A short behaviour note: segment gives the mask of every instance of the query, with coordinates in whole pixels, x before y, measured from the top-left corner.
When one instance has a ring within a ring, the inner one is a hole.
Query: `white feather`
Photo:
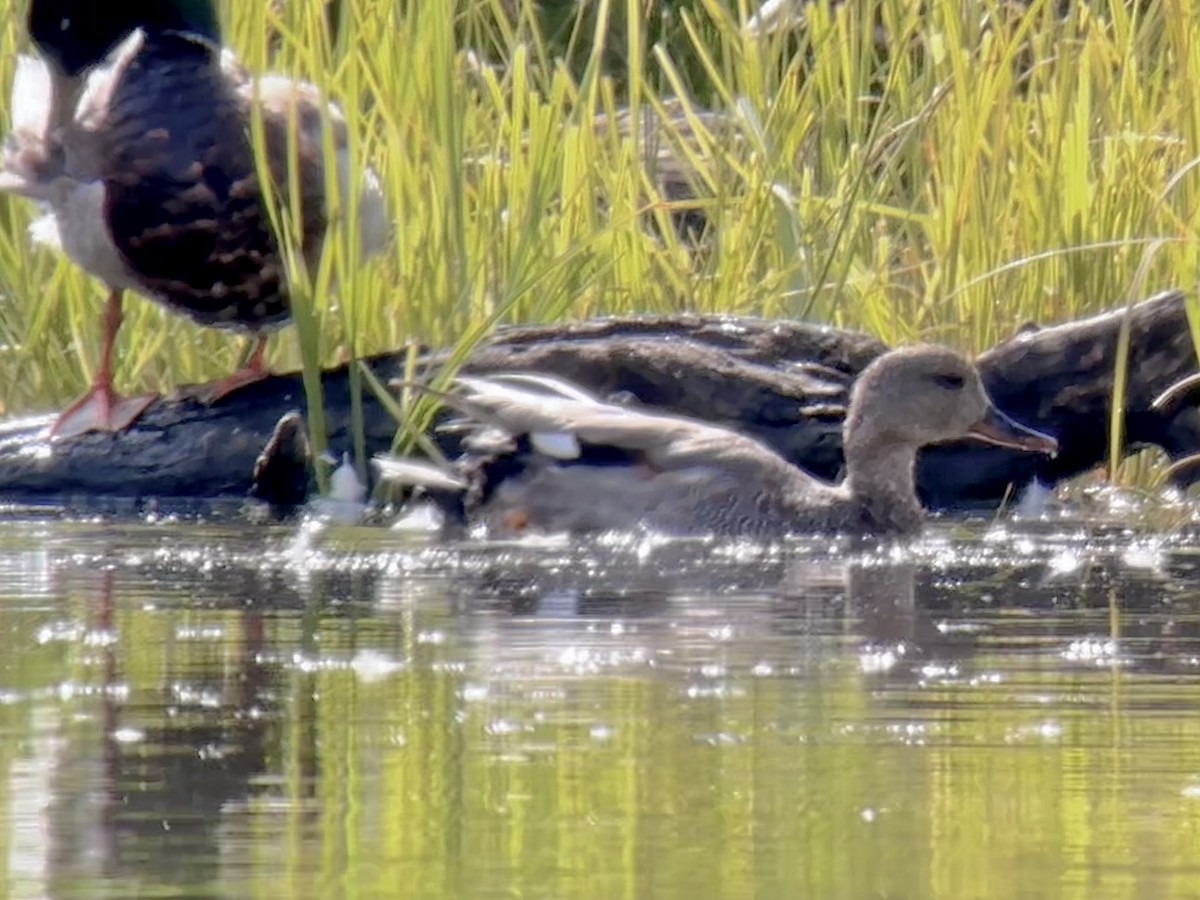
[[[531,445],[538,451],[553,458],[563,460],[578,459],[581,455],[581,448],[578,440],[574,434],[567,432],[530,432],[529,437]]]
[[[62,251],[62,242],[58,222],[53,213],[47,213],[40,216],[29,225],[28,232],[34,243],[55,251]]]
[[[52,99],[51,77],[48,68],[40,58],[20,54],[16,60],[16,66],[12,87],[10,107],[12,118],[11,127],[14,132],[26,132],[32,135],[44,136],[48,128]]]
[[[384,455],[376,455],[373,460],[383,480],[398,484],[448,490],[464,490],[467,485],[464,479],[452,472],[447,471],[427,462],[408,459],[401,459]]]
[[[382,252],[386,245],[392,229],[380,180],[373,168],[365,167],[362,173],[358,201],[358,238],[362,260]],[[352,181],[349,166],[349,154],[343,151],[338,154],[339,186],[343,193],[342,202],[346,205]]]
[[[604,406],[604,401],[592,392],[557,376],[528,372],[514,371],[490,373],[485,377],[487,382],[512,385],[552,396]]]
[[[92,129],[102,125],[113,92],[123,73],[141,49],[145,40],[145,32],[139,28],[132,32],[110,52],[103,64],[96,67],[88,74],[84,89],[76,106],[75,118],[77,123],[85,128]]]
[[[35,242],[54,248],[60,247],[73,262],[114,289],[138,290],[138,283],[121,256],[105,224],[104,211],[106,189],[101,181],[79,182],[60,177],[56,182],[53,199],[53,215],[38,219],[29,230]]]
[[[0,161],[0,192],[10,192],[37,200],[48,200],[48,185],[44,184],[42,167],[47,156],[46,145],[51,115],[52,91],[50,73],[43,61],[34,57],[22,55],[17,57],[10,101],[12,128],[4,143]]]
[[[359,479],[357,473],[348,453],[343,455],[341,463],[333,472],[330,477],[330,497],[341,502],[361,502],[366,496],[366,488]]]
[[[746,22],[745,28],[748,35],[753,38],[762,38],[797,26],[805,21],[804,4],[795,0],[767,0]]]

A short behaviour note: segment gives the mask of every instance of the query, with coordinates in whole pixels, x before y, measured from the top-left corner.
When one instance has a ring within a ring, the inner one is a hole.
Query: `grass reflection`
[[[16,583],[6,609],[6,703],[0,706],[6,895],[66,896],[375,897],[1192,897],[1200,792],[1200,723],[1195,716],[1200,635],[1189,550],[1165,551],[1162,571],[1123,567],[1118,549],[1076,548],[1084,562],[1073,579],[1042,578],[1060,549],[1021,560],[981,560],[978,545],[935,561],[854,563],[806,558],[803,548],[724,568],[706,591],[683,557],[653,559],[642,575],[677,579],[676,591],[622,592],[638,573],[592,556],[593,576],[579,578],[583,549],[528,552],[456,551],[459,565],[382,578],[397,558],[369,567],[331,551],[332,565],[302,577],[263,566],[277,537],[241,534],[247,565],[229,564],[210,550],[233,548],[232,534],[216,535],[196,554],[147,550],[179,539],[164,528],[77,554],[74,538],[58,543],[38,592]],[[980,602],[973,589],[1012,580],[1010,593]]]

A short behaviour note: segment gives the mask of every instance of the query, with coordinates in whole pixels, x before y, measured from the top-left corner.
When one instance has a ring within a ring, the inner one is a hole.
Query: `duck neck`
[[[923,510],[916,496],[914,471],[916,458],[916,448],[884,440],[865,441],[847,439],[845,451],[847,472],[845,487],[852,499],[859,504],[868,518],[878,525],[906,530],[918,527],[923,518]]]

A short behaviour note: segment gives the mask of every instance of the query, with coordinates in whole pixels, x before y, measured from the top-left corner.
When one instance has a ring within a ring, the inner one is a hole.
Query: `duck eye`
[[[961,375],[943,374],[934,374],[933,380],[939,387],[948,390],[959,390],[963,388],[964,384],[964,379]]]

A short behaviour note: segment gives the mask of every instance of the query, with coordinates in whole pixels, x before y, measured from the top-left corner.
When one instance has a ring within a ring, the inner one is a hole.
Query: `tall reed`
[[[352,210],[341,210],[324,261],[301,292],[300,328],[275,340],[270,361],[278,368],[323,364],[415,343],[452,347],[460,357],[498,323],[684,309],[806,318],[871,331],[892,342],[931,338],[978,350],[1029,320],[1052,321],[1115,305],[1138,290],[1194,285],[1198,268],[1200,21],[1181,0],[1073,3],[1032,0],[1020,14],[1007,2],[879,0],[812,5],[801,29],[751,37],[742,26],[747,4],[714,0],[658,4],[613,0],[580,5],[484,0],[440,4],[339,0],[335,35],[317,3],[223,5],[228,39],[251,69],[276,69],[314,81],[346,108],[356,160],[379,170],[395,225],[384,257],[359,265]],[[24,231],[33,211],[22,201],[0,201],[0,400],[10,412],[57,404],[82,388],[97,357],[99,285],[29,244]],[[156,390],[213,376],[233,365],[238,348],[227,338],[135,300],[119,343],[119,382]],[[663,189],[658,152],[667,148],[701,194],[706,228],[697,240],[674,227],[684,202]],[[656,118],[657,131],[595,127],[597,113],[612,116],[630,102]],[[19,16],[0,23],[0,82],[12,79],[12,51],[22,48]],[[723,123],[705,116],[706,105],[725,114]]]

